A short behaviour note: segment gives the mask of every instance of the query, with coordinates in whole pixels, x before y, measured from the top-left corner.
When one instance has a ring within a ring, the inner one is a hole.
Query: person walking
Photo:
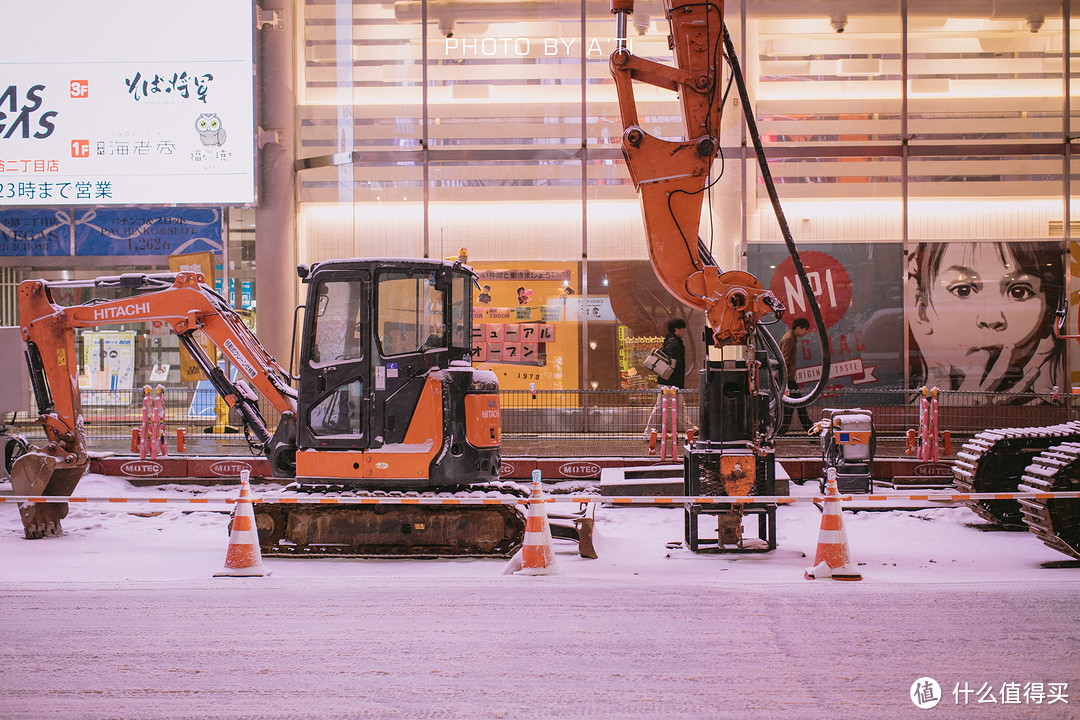
[[[796,352],[798,340],[810,332],[810,324],[808,319],[804,317],[798,317],[793,320],[791,328],[781,338],[779,345],[786,369],[788,394],[792,397],[799,397],[799,385],[796,379],[797,364],[796,359]],[[786,434],[790,425],[794,408],[784,403],[783,410],[783,418],[779,430],[779,434]],[[804,431],[809,430],[812,425],[806,407],[798,407],[799,419]]]
[[[658,389],[662,390],[665,386],[683,389],[685,384],[685,372],[686,368],[684,339],[687,329],[686,322],[681,318],[672,318],[667,324],[667,332],[661,349],[674,363],[672,372],[668,378],[657,377],[657,383]],[[658,393],[654,406],[650,414],[644,434],[647,441],[650,437],[652,432],[658,428],[657,420],[661,418],[663,393]],[[679,410],[677,414],[677,432],[681,432],[690,426],[687,413],[683,403],[679,401]]]

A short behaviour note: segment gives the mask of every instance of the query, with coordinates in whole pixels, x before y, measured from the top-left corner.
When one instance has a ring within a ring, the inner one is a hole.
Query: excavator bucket
[[[89,462],[86,457],[80,462],[76,455],[55,455],[46,450],[33,449],[17,459],[11,471],[12,494],[30,496],[70,496],[87,469]],[[52,536],[58,536],[62,533],[60,521],[68,514],[68,503],[20,503],[19,507],[26,539],[36,539]]]

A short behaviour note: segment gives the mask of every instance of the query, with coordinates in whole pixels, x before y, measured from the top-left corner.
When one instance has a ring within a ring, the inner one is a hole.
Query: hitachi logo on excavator
[[[93,316],[94,321],[117,319],[147,314],[150,312],[150,302],[142,302],[119,306],[94,309]]]

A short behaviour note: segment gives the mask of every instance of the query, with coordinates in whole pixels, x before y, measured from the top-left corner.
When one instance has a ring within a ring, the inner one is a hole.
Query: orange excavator
[[[768,167],[737,55],[724,23],[722,0],[664,0],[675,67],[633,55],[626,43],[627,22],[634,9],[634,0],[612,0],[611,9],[616,18],[617,46],[610,59],[623,124],[622,149],[641,204],[650,259],[659,280],[674,297],[690,307],[704,311],[710,330],[705,345],[713,347],[701,373],[700,434],[686,447],[684,479],[687,495],[728,495],[775,494],[774,438],[784,406],[805,407],[819,398],[829,378],[830,357],[824,321],[786,221]],[[719,138],[722,107],[733,82],[739,91],[748,131],[755,147],[760,172],[821,338],[822,373],[813,390],[801,399],[783,396],[787,373],[776,342],[762,324],[781,319],[785,307],[750,273],[736,269],[721,271],[698,233],[705,193],[714,181],[712,165],[722,149]],[[676,92],[682,108],[684,139],[671,141],[648,134],[639,122],[634,92],[635,81]],[[692,550],[726,551],[725,545],[741,545],[738,527],[740,509],[717,505],[687,510],[687,540]],[[715,546],[697,535],[698,514],[721,515]],[[724,61],[730,69],[725,85]]]
[[[302,492],[410,491],[439,494],[515,493],[508,483],[498,483],[501,451],[499,388],[495,373],[472,367],[472,291],[476,275],[463,262],[411,259],[330,260],[297,269],[308,288],[296,378],[271,357],[235,311],[195,273],[102,277],[88,283],[28,280],[18,286],[20,322],[36,402],[48,444],[21,455],[12,466],[11,479],[15,494],[69,496],[89,465],[77,379],[75,329],[156,320],[168,323],[226,403],[238,413],[251,448],[266,456],[276,477],[295,481],[290,487]],[[365,504],[257,503],[256,520],[263,552],[271,555],[340,556],[506,556],[520,546],[524,536],[524,516],[513,504],[453,503]],[[27,538],[59,534],[67,503],[25,503],[20,508]],[[87,285],[121,291],[122,296],[64,308],[53,301],[54,288]],[[235,370],[232,377],[210,360],[195,333],[211,341]],[[260,395],[281,415],[272,434],[259,407]]]

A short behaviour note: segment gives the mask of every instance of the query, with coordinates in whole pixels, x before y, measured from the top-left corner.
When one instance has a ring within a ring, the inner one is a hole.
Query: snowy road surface
[[[522,718],[882,718],[958,716],[984,718],[1074,718],[1080,716],[1080,597],[1071,583],[878,586],[819,582],[731,586],[719,581],[670,584],[573,578],[352,578],[287,580],[271,578],[194,583],[137,583],[109,587],[81,584],[3,590],[0,714],[6,718]],[[958,682],[975,690],[988,681],[997,696],[1005,682],[1069,682],[1069,704],[1010,704],[958,706],[951,693]],[[908,697],[911,684],[924,675],[938,680],[946,697],[932,710],[918,710]]]
[[[0,506],[0,719],[140,720],[186,718],[459,718],[764,719],[773,718],[1080,718],[1080,567],[1027,533],[986,532],[975,515],[963,508],[844,513],[844,524],[863,582],[801,579],[815,549],[822,514],[811,503],[799,503],[777,510],[779,549],[760,555],[708,555],[666,545],[682,538],[682,509],[599,507],[596,515],[598,560],[579,558],[571,545],[555,544],[562,575],[549,577],[503,576],[501,560],[424,560],[265,559],[270,578],[213,578],[225,561],[228,516],[174,506],[151,516],[132,514],[144,507],[72,506],[62,538],[26,541],[15,505]],[[87,476],[78,488],[85,496],[228,494],[229,488],[139,489],[113,477]],[[913,683],[926,676],[938,682],[937,707],[920,710],[909,696]]]

